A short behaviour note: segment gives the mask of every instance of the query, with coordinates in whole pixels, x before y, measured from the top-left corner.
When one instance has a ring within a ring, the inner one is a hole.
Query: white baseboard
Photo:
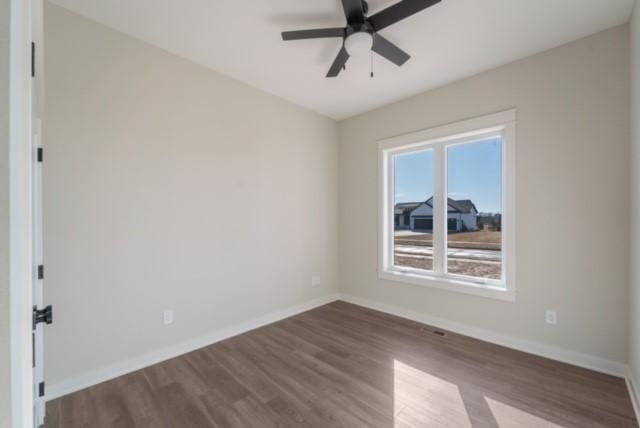
[[[82,374],[55,384],[47,385],[45,401],[51,400],[134,371],[192,351],[263,326],[326,304],[339,299],[338,293],[318,298],[274,312],[218,330],[209,334],[188,340],[181,343],[163,348]]]
[[[631,369],[629,367],[627,371],[626,382],[627,386],[636,417],[637,420],[640,421],[640,402],[639,400],[640,396],[638,393],[638,383]]]
[[[485,329],[413,311],[399,307],[362,298],[347,294],[340,294],[340,300],[426,324],[440,328],[488,342],[581,367],[627,379],[628,373],[628,368],[626,364],[554,346],[526,340],[506,335]]]

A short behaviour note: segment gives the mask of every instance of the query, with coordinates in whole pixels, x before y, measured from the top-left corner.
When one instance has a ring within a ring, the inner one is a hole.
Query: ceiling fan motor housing
[[[372,27],[370,23],[366,22],[362,23],[358,23],[348,24],[346,28],[345,29],[345,37],[349,37],[351,35],[355,33],[362,32],[366,32],[372,34],[375,32],[374,28]]]

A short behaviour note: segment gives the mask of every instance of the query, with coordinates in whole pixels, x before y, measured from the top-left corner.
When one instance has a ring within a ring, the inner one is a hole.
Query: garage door
[[[433,219],[431,218],[422,218],[420,219],[414,219],[414,229],[431,230],[433,229]]]

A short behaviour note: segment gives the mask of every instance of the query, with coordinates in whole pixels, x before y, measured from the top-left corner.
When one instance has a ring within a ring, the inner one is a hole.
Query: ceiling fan
[[[362,54],[371,50],[399,66],[403,65],[411,56],[380,35],[379,31],[391,25],[440,2],[442,0],[403,0],[371,16],[367,16],[368,12],[368,3],[364,0],[341,0],[347,22],[347,27],[317,29],[282,32],[283,41],[320,38],[342,38],[343,44],[328,72],[326,77],[336,77],[345,65],[350,56]]]

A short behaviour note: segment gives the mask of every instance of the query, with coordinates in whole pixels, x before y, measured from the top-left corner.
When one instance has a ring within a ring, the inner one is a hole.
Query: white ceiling
[[[57,4],[120,31],[276,95],[335,119],[342,119],[478,73],[626,22],[629,18],[635,0],[446,0],[380,32],[412,56],[404,66],[398,67],[374,54],[374,79],[369,78],[370,58],[350,58],[346,70],[333,80],[324,77],[341,44],[340,39],[281,41],[280,31],[346,25],[339,0],[52,0]],[[369,0],[370,15],[392,4],[398,0]]]

